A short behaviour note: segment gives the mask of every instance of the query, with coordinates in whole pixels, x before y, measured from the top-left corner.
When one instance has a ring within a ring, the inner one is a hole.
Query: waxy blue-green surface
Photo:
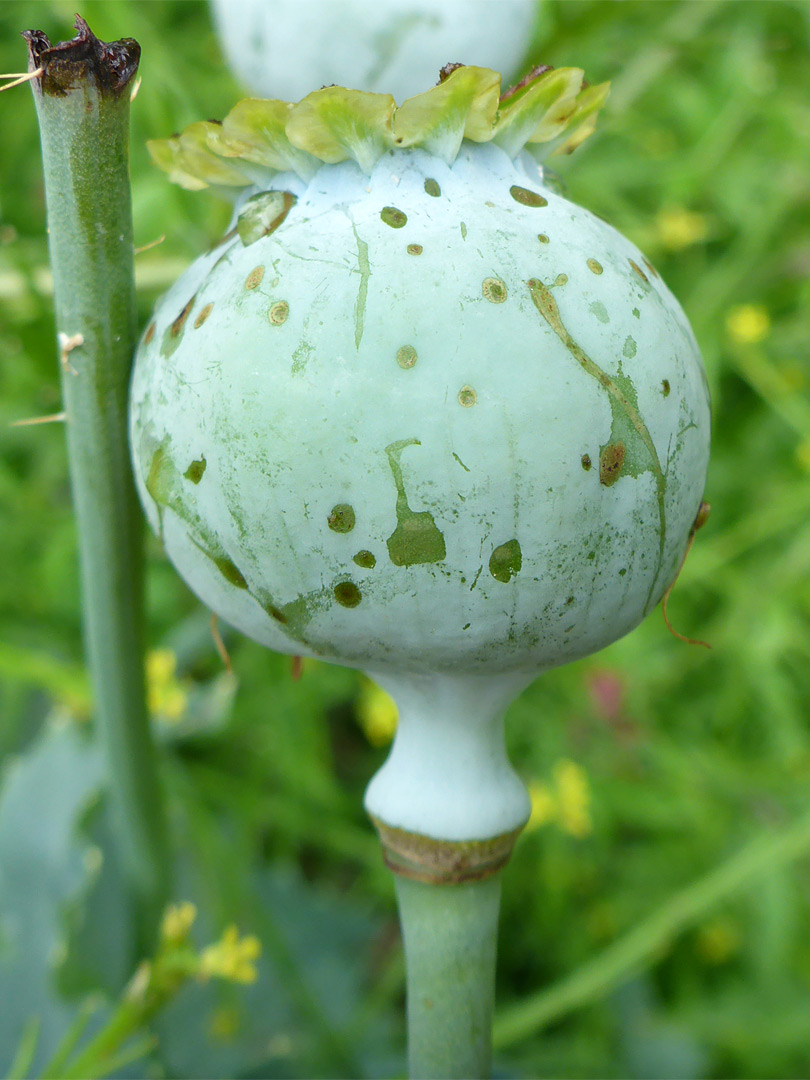
[[[538,14],[536,0],[384,0],[357,4],[356,0],[307,0],[307,4],[292,4],[279,0],[211,0],[212,15],[224,53],[236,74],[256,95],[297,100],[318,85],[340,84],[366,90],[392,93],[400,100],[429,86],[449,57],[464,57],[466,62],[486,65],[510,73],[522,60]]]
[[[702,365],[691,331],[677,303],[639,251],[604,222],[543,187],[529,158],[514,164],[498,147],[465,143],[452,167],[422,150],[388,152],[367,177],[351,162],[323,166],[308,185],[287,173],[273,182],[296,200],[272,197],[263,219],[272,231],[254,241],[257,203],[246,209],[238,232],[192,267],[161,302],[140,346],[133,386],[133,450],[141,496],[172,560],[203,601],[242,631],[273,648],[379,669],[458,671],[540,670],[599,649],[637,625],[675,575],[700,502],[708,457],[709,411]]]

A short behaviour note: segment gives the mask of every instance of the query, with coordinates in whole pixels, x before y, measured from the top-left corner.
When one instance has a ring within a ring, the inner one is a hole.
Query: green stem
[[[135,1001],[123,1000],[104,1027],[66,1067],[58,1074],[61,1080],[78,1080],[108,1072],[113,1056],[130,1037],[146,1025],[162,1004],[162,1000],[156,998],[148,1005],[142,1000]],[[49,1070],[43,1076],[54,1076]]]
[[[127,387],[137,333],[128,157],[130,86],[141,52],[134,40],[103,44],[78,17],[76,39],[53,48],[43,33],[27,31],[31,65],[44,73],[32,81],[41,134],[51,262],[53,273],[70,470],[79,541],[85,638],[100,731],[106,754],[125,867],[137,908],[141,950],[153,939],[167,892],[167,847],[156,761],[145,703],[143,667],[143,587],[142,526],[130,470],[126,431]],[[66,352],[64,345],[72,340],[77,345]]]
[[[396,876],[396,884],[406,961],[409,1072],[411,1077],[454,1078],[484,1078],[490,1075],[492,1018],[494,999],[497,930],[500,899],[500,874],[483,882],[459,885],[432,885]]]
[[[525,1040],[571,1011],[603,996],[621,982],[650,964],[677,935],[742,888],[807,854],[810,849],[810,812],[806,812],[790,825],[779,831],[764,831],[738,853],[697,881],[671,896],[667,902],[601,953],[552,986],[502,1011],[495,1024],[495,1046],[504,1047]]]

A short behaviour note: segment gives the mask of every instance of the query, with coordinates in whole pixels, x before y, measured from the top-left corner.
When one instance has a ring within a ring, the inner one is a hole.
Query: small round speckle
[[[245,288],[249,290],[257,288],[262,281],[265,273],[265,268],[263,265],[259,265],[252,270],[245,281]]]
[[[289,304],[285,301],[278,301],[271,306],[268,312],[268,317],[271,324],[276,325],[282,325],[288,317],[289,313]]]
[[[590,258],[587,261],[587,267],[595,274],[600,276],[603,272],[603,267],[596,259]]]
[[[355,608],[360,604],[362,597],[359,589],[356,584],[350,581],[344,581],[339,583],[334,587],[333,591],[335,598],[340,605],[349,608]]]
[[[213,308],[213,303],[208,303],[199,312],[193,324],[195,329],[203,325],[209,316]]]
[[[156,327],[153,321],[148,327],[145,333],[144,338],[144,343],[148,345],[154,338],[155,332]]]
[[[348,533],[354,528],[356,520],[355,512],[352,506],[348,504],[337,504],[332,509],[327,518],[327,524],[332,531],[339,533]]]
[[[614,485],[619,478],[623,468],[626,456],[626,446],[621,440],[607,445],[603,448],[600,457],[600,483],[608,488]]]
[[[585,471],[589,471],[592,467],[592,462],[589,454],[585,453],[587,454],[582,455],[581,461],[582,467]]]
[[[469,385],[465,385],[458,393],[458,400],[461,405],[466,408],[469,408],[475,405],[477,401],[477,395],[475,390]]]
[[[170,337],[177,338],[181,336],[188,316],[193,305],[195,297],[192,297],[186,304],[175,320],[174,320],[169,329]]]
[[[498,278],[488,277],[482,282],[482,292],[485,299],[492,303],[501,304],[507,299],[507,288],[504,282]]]
[[[545,234],[538,234],[538,239],[541,244],[549,244],[549,236]]]
[[[554,282],[554,286],[560,287],[564,285],[568,282],[568,277],[566,273],[562,273],[557,276]]]
[[[407,215],[402,211],[395,207],[389,206],[385,206],[380,213],[381,220],[391,227],[398,229],[403,227],[407,222]]]
[[[359,551],[353,556],[353,560],[357,565],[370,570],[376,566],[376,557],[372,552],[364,549],[364,550]]]
[[[411,255],[417,256],[422,254],[423,250],[423,246],[420,244],[414,244],[416,243],[407,245],[407,253]]]
[[[662,382],[662,393],[664,397],[669,396],[671,389],[669,380],[665,379]]]
[[[645,283],[649,285],[649,280],[647,276],[644,272],[632,259],[627,259],[632,269]]]
[[[546,207],[549,201],[543,196],[538,193],[517,185],[513,185],[510,189],[511,196],[518,202],[523,205],[531,207]]]
[[[431,178],[427,178],[424,183],[424,189],[427,194],[433,197],[439,197],[441,194],[441,190],[440,186],[436,180]]]
[[[411,345],[403,345],[397,350],[396,359],[399,366],[404,369],[412,368],[415,364],[418,358],[415,348]]]

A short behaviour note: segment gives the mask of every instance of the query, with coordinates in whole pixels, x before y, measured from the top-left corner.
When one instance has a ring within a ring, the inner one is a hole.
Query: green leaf
[[[66,903],[85,888],[88,876],[87,857],[89,845],[76,837],[76,821],[96,794],[101,780],[101,763],[98,749],[74,725],[50,724],[26,754],[7,765],[0,790],[0,1000],[0,1073],[6,1074],[2,1063],[11,1061],[28,1020],[37,1015],[42,1023],[34,1064],[53,1050],[71,1021],[72,1011],[58,996],[55,973],[67,947],[62,915]]]

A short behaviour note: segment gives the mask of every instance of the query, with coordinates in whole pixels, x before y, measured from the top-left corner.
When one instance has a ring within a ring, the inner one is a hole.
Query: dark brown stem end
[[[71,40],[53,45],[43,31],[29,30],[21,32],[29,48],[29,70],[42,70],[39,86],[44,95],[63,96],[89,81],[93,81],[102,95],[118,96],[125,91],[137,71],[140,55],[140,45],[133,39],[123,39],[110,43],[102,42],[93,34],[85,20],[77,14],[74,24],[78,34]]]

